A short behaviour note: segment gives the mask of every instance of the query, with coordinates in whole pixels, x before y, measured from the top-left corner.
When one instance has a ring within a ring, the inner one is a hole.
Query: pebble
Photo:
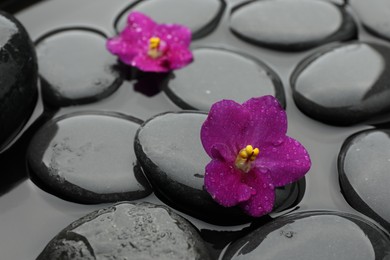
[[[300,62],[291,76],[291,84],[293,92],[293,98],[298,108],[304,113],[314,119],[333,125],[349,125],[366,122],[371,123],[377,123],[390,120],[386,111],[390,111],[390,104],[388,101],[390,97],[390,83],[389,79],[390,69],[390,48],[382,44],[361,42],[357,42],[359,41],[322,48]]]
[[[279,76],[263,62],[253,57],[236,52],[223,49],[213,48],[200,48],[193,50],[194,62],[182,69],[175,71],[165,90],[166,94],[179,106],[185,109],[193,109],[205,111],[209,110],[212,104],[223,99],[227,99],[234,100],[240,104],[251,98],[267,95],[274,95],[285,108],[286,103],[284,89]]]
[[[95,211],[77,220],[64,229],[55,237],[49,243],[36,260],[67,259],[77,260],[92,259],[101,260],[106,259],[147,260],[151,259],[172,260],[210,260],[209,254],[202,240],[197,232],[189,222],[166,207],[158,206],[148,203],[133,204],[129,203],[122,203]]]
[[[348,202],[357,210],[376,220],[390,230],[390,209],[388,206],[390,199],[390,175],[388,170],[390,165],[390,129],[370,129],[354,134],[345,141],[341,149],[338,160],[338,167],[340,178],[341,187],[344,195]]]
[[[120,114],[107,112],[79,112],[72,114],[65,115],[47,122],[35,135],[30,143],[27,155],[27,159],[31,177],[38,186],[52,194],[64,199],[80,203],[97,204],[95,203],[115,202],[123,200],[133,200],[145,197],[151,193],[151,189],[138,164],[133,148],[134,136],[142,120]]]
[[[70,28],[68,29],[58,30],[47,34],[37,40],[36,44],[42,88],[42,94],[45,102],[54,107],[61,107],[73,105],[77,105],[95,102],[108,96],[117,90],[122,83],[122,79],[117,64],[116,57],[108,52],[105,47],[106,41],[105,35],[98,31],[88,28]]]
[[[390,253],[389,254],[390,242],[389,237],[380,229],[372,223],[365,219],[354,215],[338,212],[317,211],[311,212],[299,213],[279,218],[269,223],[228,246],[221,260],[235,259],[256,260],[283,260],[287,259],[292,260],[327,260],[332,259],[355,260],[385,260],[389,259]]]
[[[251,43],[270,48],[285,51],[301,51],[334,41],[343,41],[357,38],[357,30],[356,25],[352,18],[344,9],[344,8],[326,1],[300,0],[274,0],[272,1],[249,1],[235,8],[232,13],[230,19],[230,27],[233,33],[239,37]]]
[[[28,34],[22,24],[11,15],[0,11],[0,152],[18,134],[30,117],[35,107],[37,100],[37,83],[38,73],[36,53],[34,47]]]
[[[132,11],[138,11],[147,15],[157,22],[160,23],[172,23],[184,25],[191,29],[193,39],[204,37],[216,28],[225,9],[226,4],[224,0],[184,0],[186,1],[178,0],[147,0],[149,1],[138,0],[123,10],[116,20],[115,25],[117,32],[119,32],[123,30],[127,22],[127,16]]]

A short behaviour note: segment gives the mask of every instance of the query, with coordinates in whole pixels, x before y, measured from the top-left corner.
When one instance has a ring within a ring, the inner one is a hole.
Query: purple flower
[[[231,100],[223,100],[214,104],[211,108],[208,117],[201,128],[201,139],[205,150],[212,160],[206,167],[205,182],[205,187],[215,201],[226,207],[238,205],[248,214],[256,217],[264,215],[272,211],[275,198],[275,187],[283,186],[299,179],[310,169],[311,163],[310,158],[305,148],[297,141],[287,136],[287,118],[286,113],[275,98],[270,95],[257,98],[252,98],[241,105]]]
[[[107,49],[112,53],[119,56],[119,59],[126,64],[136,67],[143,71],[154,72],[165,72],[183,67],[192,61],[193,57],[189,47],[191,40],[191,31],[186,27],[174,24],[158,24],[144,14],[137,12],[133,12],[129,14],[127,27],[121,32],[119,36],[112,38],[107,41]]]

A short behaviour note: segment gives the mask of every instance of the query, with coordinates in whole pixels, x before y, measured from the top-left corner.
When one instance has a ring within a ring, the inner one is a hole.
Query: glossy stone
[[[300,110],[309,116],[315,119],[326,123],[338,125],[349,125],[367,121],[374,122],[388,121],[390,117],[384,117],[390,112],[390,103],[388,102],[390,98],[390,49],[386,46],[374,43],[354,42],[352,43],[337,45],[330,48],[322,49],[301,61],[293,73],[291,79],[291,84],[293,91],[293,96],[296,104]]]
[[[147,0],[149,1],[138,0],[130,5],[123,11],[121,13],[115,22],[115,27],[118,32],[122,31],[126,24],[128,14],[132,11],[139,11],[149,16],[158,23],[175,23],[184,25],[191,29],[193,39],[203,37],[215,29],[222,15],[226,5],[224,0],[188,0],[184,1],[180,0]]]
[[[93,112],[80,112],[59,117],[46,123],[34,136],[29,146],[27,158],[32,177],[36,184],[45,190],[64,199],[82,203],[93,203],[114,202],[122,200],[132,200],[142,198],[152,193],[149,186],[137,162],[133,148],[134,136],[142,120],[115,113]]]
[[[203,149],[200,138],[200,129],[207,115],[199,112],[179,112],[159,115],[145,122],[138,131],[135,140],[135,150],[138,159],[158,197],[171,206],[190,215],[210,223],[221,225],[232,225],[249,222],[254,219],[246,215],[237,207],[225,208],[216,203],[204,189],[204,173],[205,167],[211,160]],[[281,210],[292,206],[297,202],[304,191],[304,179],[297,184],[292,184],[276,190],[275,211]]]
[[[390,241],[387,235],[375,225],[364,219],[354,215],[332,212],[320,212],[309,212],[291,215],[286,217],[281,217],[249,234],[230,245],[227,249],[222,258],[223,260],[232,259],[259,260],[310,260],[314,259],[319,260],[339,259],[348,260],[387,260],[390,256]]]
[[[363,0],[350,0],[351,5],[356,12],[364,26],[366,30],[374,35],[381,37],[385,39],[390,40],[390,1],[384,0],[373,0],[369,1]]]
[[[116,57],[110,54],[105,48],[106,38],[102,33],[88,28],[79,28],[75,29],[67,29],[55,31],[47,34],[37,40],[37,51],[42,87],[44,101],[55,107],[81,104],[93,102],[106,97],[113,93],[120,85],[122,81],[120,74],[115,68],[117,63]]]
[[[26,31],[19,21],[12,16],[0,11],[0,151],[15,137],[27,121],[32,113],[36,103],[37,97],[37,64],[35,51],[32,43]]]
[[[88,259],[126,259],[130,260],[143,259],[187,259],[206,260],[210,258],[204,244],[197,232],[188,221],[173,212],[169,208],[162,206],[157,206],[147,203],[138,204],[122,203],[95,211],[74,222],[64,229],[54,238],[50,242],[36,260],[57,259],[71,259],[75,260]]]
[[[275,95],[284,108],[285,106],[285,98],[283,86],[277,74],[262,62],[252,57],[235,52],[223,49],[211,48],[200,48],[193,51],[194,57],[194,62],[182,69],[174,72],[172,78],[168,83],[165,89],[166,94],[179,106],[185,109],[194,109],[208,111],[212,104],[223,99],[231,99],[241,104],[252,97],[268,95]]]
[[[268,1],[250,1],[236,7],[231,14],[230,23],[230,27],[233,33],[239,37],[252,43],[271,48],[287,51],[298,51],[307,49],[334,41],[345,41],[356,37],[357,31],[356,26],[351,16],[341,7],[325,1],[299,0],[278,0]]]
[[[389,206],[390,196],[390,177],[389,173],[390,159],[390,129],[372,129],[357,133],[348,138],[343,145],[340,152],[338,162],[338,167],[342,189],[347,200],[355,209],[373,218],[390,230],[390,210]]]

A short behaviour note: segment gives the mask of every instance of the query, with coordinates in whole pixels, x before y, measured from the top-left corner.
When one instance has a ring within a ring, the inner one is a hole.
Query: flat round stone
[[[356,26],[351,16],[341,7],[326,1],[298,0],[277,0],[271,1],[250,1],[235,8],[232,13],[230,19],[230,27],[233,33],[239,37],[252,43],[271,48],[289,51],[298,51],[308,49],[323,44],[334,41],[341,41],[356,38],[357,30]]]
[[[121,85],[122,81],[120,74],[114,67],[117,63],[116,58],[107,51],[105,46],[106,42],[106,37],[102,33],[88,28],[82,29],[67,29],[55,31],[47,34],[37,40],[37,52],[39,64],[39,72],[41,77],[43,97],[44,101],[55,107],[90,103],[106,97],[113,93]]]
[[[371,33],[376,36],[378,36],[387,40],[390,40],[390,18],[389,20],[390,14],[390,2],[386,0],[373,0],[369,1],[363,0],[350,0],[350,4],[357,13],[367,31]]]
[[[284,108],[286,103],[283,86],[277,74],[265,64],[255,58],[235,52],[227,50],[214,48],[201,48],[193,50],[194,62],[182,69],[175,71],[165,90],[166,94],[179,106],[185,109],[193,109],[205,111],[209,110],[212,104],[223,99],[230,99],[242,103],[252,97],[271,95],[275,96]]]
[[[302,112],[315,119],[327,123],[337,125],[349,125],[367,121],[374,122],[388,121],[388,117],[384,117],[390,109],[390,82],[387,77],[390,73],[390,48],[381,44],[358,42],[354,42],[346,44],[342,44],[320,50],[301,61],[291,76],[291,84],[295,103]]]
[[[135,140],[135,151],[138,159],[158,197],[166,203],[174,208],[207,222],[219,225],[235,225],[249,222],[255,219],[245,215],[239,207],[226,208],[216,203],[204,188],[204,177],[205,167],[211,160],[204,150],[200,138],[200,128],[208,115],[198,112],[178,112],[176,113],[168,113],[159,115],[145,122],[138,131]],[[274,207],[275,211],[283,210],[290,207],[296,203],[304,191],[305,184],[303,179],[299,182],[276,189],[276,199]]]
[[[387,260],[389,255],[390,241],[388,236],[374,224],[363,218],[349,214],[332,212],[318,212],[312,212],[300,213],[278,218],[235,242],[229,246],[221,259],[225,260],[232,259],[260,260],[282,260],[286,259],[293,260],[327,260],[332,259],[355,260]]]
[[[137,162],[133,147],[134,137],[141,121],[135,118],[116,113],[102,112],[80,112],[59,117],[46,123],[35,135],[30,143],[27,156],[28,164],[33,181],[45,190],[64,199],[82,203],[93,203],[114,202],[124,200],[132,200],[145,197],[151,193],[149,186]]]
[[[338,166],[342,190],[345,197],[350,204],[357,210],[373,218],[390,230],[390,209],[388,206],[390,199],[390,175],[388,170],[390,165],[390,129],[371,129],[354,134],[345,141],[341,149],[338,160]]]
[[[210,260],[209,253],[198,233],[189,222],[166,207],[158,206],[148,203],[135,204],[127,203],[121,203],[91,213],[72,223],[51,240],[42,253],[38,256],[37,260],[58,259],[71,259],[75,260],[94,259],[107,259],[150,260],[154,259],[179,260]]]
[[[204,36],[211,32],[217,26],[225,8],[226,4],[224,0],[184,0],[186,1],[178,0],[149,0],[147,1],[139,0],[124,9],[116,20],[115,25],[117,32],[122,31],[126,26],[128,14],[132,11],[138,11],[147,15],[157,22],[160,23],[172,23],[184,25],[191,29],[193,38],[196,39]]]
[[[16,136],[28,120],[34,109],[37,99],[37,82],[38,74],[37,61],[34,47],[25,29],[19,21],[11,15],[4,13],[0,11],[0,152]]]

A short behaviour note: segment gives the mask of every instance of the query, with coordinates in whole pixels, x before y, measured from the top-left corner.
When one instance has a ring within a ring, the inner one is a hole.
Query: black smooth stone
[[[390,18],[390,1],[386,0],[373,0],[369,1],[363,0],[350,0],[350,4],[357,13],[363,25],[367,30],[369,32],[376,36],[378,36],[387,40],[390,40],[390,26],[389,28],[390,21],[389,16]]]
[[[276,0],[272,1],[249,1],[234,8],[230,18],[230,27],[233,33],[239,37],[252,43],[271,48],[286,51],[299,51],[315,47],[329,42],[350,40],[357,37],[357,30],[356,25],[351,16],[345,11],[343,7],[324,1],[300,0]]]
[[[195,39],[205,36],[214,30],[217,26],[220,19],[223,14],[226,4],[224,0],[188,0],[184,1],[180,0],[150,0],[146,1],[142,0],[138,0],[123,10],[117,18],[114,25],[117,32],[123,31],[127,23],[127,16],[132,11],[138,11],[147,15],[157,22],[160,23],[172,23],[184,25],[191,29],[192,33],[192,38]]]
[[[27,32],[20,22],[10,15],[0,11],[0,151],[17,135],[29,118],[33,111],[36,104],[37,96],[37,79],[38,71],[35,50]]]
[[[390,129],[372,129],[357,133],[349,137],[344,143],[341,149],[338,160],[338,167],[341,186],[344,195],[348,202],[357,210],[376,220],[390,231],[390,210],[389,206],[390,196],[390,177],[389,173],[390,159]]]
[[[291,76],[291,84],[293,92],[293,97],[298,108],[307,115],[315,119],[329,124],[338,125],[350,125],[363,122],[376,123],[390,120],[388,115],[390,111],[390,48],[386,46],[374,43],[355,42],[322,49],[301,61]]]
[[[49,243],[36,260],[69,259],[75,260],[94,259],[125,259],[129,260],[148,259],[187,259],[206,260],[210,259],[209,254],[202,240],[197,232],[189,222],[166,207],[158,206],[148,203],[133,204],[129,203],[122,203],[95,211],[74,222],[64,229],[55,237]]]
[[[157,196],[167,204],[176,209],[207,222],[219,225],[233,225],[246,223],[255,219],[248,216],[238,207],[225,208],[214,201],[204,188],[204,171],[206,166],[211,160],[204,150],[200,138],[200,128],[208,115],[198,112],[186,112],[182,112],[161,114],[145,122],[138,131],[135,140],[135,149],[136,155]],[[300,182],[288,185],[276,190],[275,211],[280,211],[290,207],[300,200],[305,188],[305,182],[303,178]]]
[[[166,94],[179,106],[185,109],[192,109],[208,111],[212,104],[223,99],[231,99],[241,104],[252,97],[271,95],[275,96],[284,108],[286,104],[283,86],[277,74],[262,62],[250,56],[223,49],[211,48],[200,48],[193,51],[194,58],[194,62],[182,69],[175,71],[165,90]]]
[[[116,113],[102,112],[80,112],[62,116],[48,122],[37,132],[30,143],[27,156],[28,164],[33,181],[40,187],[49,192],[64,199],[80,203],[92,203],[115,202],[123,200],[132,200],[145,197],[152,192],[137,162],[133,147],[134,137],[139,125],[142,121],[138,119]]]
[[[115,67],[117,63],[116,57],[108,52],[105,47],[106,41],[105,35],[98,31],[87,28],[69,28],[48,33],[37,40],[37,51],[42,87],[44,101],[52,106],[56,107],[83,104],[97,101],[110,95],[117,90],[122,83],[121,75]]]
[[[225,260],[230,259],[260,260],[283,260],[287,259],[292,260],[327,260],[332,259],[355,260],[387,260],[390,256],[390,241],[388,236],[380,229],[372,223],[367,220],[357,216],[349,214],[337,212],[316,211],[296,214],[279,218],[269,223],[246,236],[238,240],[229,246],[221,259]]]

